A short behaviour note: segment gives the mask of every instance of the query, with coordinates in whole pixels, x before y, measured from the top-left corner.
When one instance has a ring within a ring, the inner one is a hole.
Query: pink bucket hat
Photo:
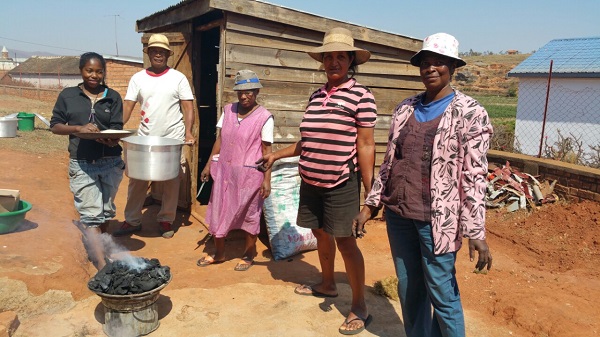
[[[423,42],[423,48],[410,59],[410,63],[414,66],[420,66],[420,63],[423,52],[428,51],[451,58],[457,61],[456,67],[462,67],[467,63],[458,56],[458,48],[459,44],[455,37],[446,33],[436,33],[425,38]]]

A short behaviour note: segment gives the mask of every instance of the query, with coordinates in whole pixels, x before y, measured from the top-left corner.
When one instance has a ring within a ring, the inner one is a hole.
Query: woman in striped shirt
[[[344,335],[361,333],[371,320],[364,298],[365,269],[363,257],[355,239],[363,235],[352,235],[352,219],[359,209],[361,179],[366,193],[370,191],[373,179],[375,152],[374,132],[377,108],[371,91],[353,78],[357,65],[367,62],[371,55],[368,51],[354,47],[354,41],[350,32],[343,28],[332,28],[324,37],[323,45],[307,53],[314,59],[321,62],[327,76],[327,83],[311,95],[300,127],[301,140],[287,148],[264,156],[261,162],[264,169],[270,168],[275,160],[299,155],[299,171],[302,178],[297,225],[311,229],[317,240],[317,247],[322,273],[322,282],[311,285],[300,285],[295,290],[295,294],[322,297],[338,297],[334,274],[334,263],[337,245],[343,258],[352,292],[352,304],[349,313],[338,331]]]

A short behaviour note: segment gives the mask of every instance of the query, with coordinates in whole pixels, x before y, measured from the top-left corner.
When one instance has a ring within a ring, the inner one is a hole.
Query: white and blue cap
[[[263,87],[260,82],[255,72],[248,70],[241,70],[237,72],[235,77],[233,90],[235,91],[255,89],[258,89]]]

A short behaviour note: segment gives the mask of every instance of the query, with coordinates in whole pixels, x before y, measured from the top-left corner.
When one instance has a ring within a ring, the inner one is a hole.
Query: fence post
[[[548,103],[549,99],[549,94],[551,83],[552,76],[553,60],[551,60],[550,63],[549,73],[547,86],[547,90],[545,103],[543,119],[542,126],[542,130],[540,139],[540,143],[538,155],[539,156],[536,157],[541,158],[542,149],[544,140],[545,129],[547,116]]]

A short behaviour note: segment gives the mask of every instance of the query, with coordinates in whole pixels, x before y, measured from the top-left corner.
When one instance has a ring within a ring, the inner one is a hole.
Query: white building
[[[79,66],[79,56],[54,56],[50,57],[34,56],[23,62],[13,69],[8,72],[8,76],[15,82],[22,82],[29,83],[38,88],[63,88],[76,85],[82,81]]]
[[[575,141],[574,153],[580,149],[585,153],[590,153],[591,147],[600,145],[600,37],[594,38],[577,38],[552,40],[509,72],[508,77],[519,77],[519,87],[515,134],[515,147],[521,150],[523,154],[545,156],[548,147],[558,148],[557,143],[568,138]],[[552,61],[552,70],[550,79],[550,66]]]
[[[0,59],[0,71],[6,70],[4,71],[6,71],[10,70],[14,68],[18,65],[18,62],[14,59],[9,57],[9,53],[6,47],[4,45],[2,48]]]

